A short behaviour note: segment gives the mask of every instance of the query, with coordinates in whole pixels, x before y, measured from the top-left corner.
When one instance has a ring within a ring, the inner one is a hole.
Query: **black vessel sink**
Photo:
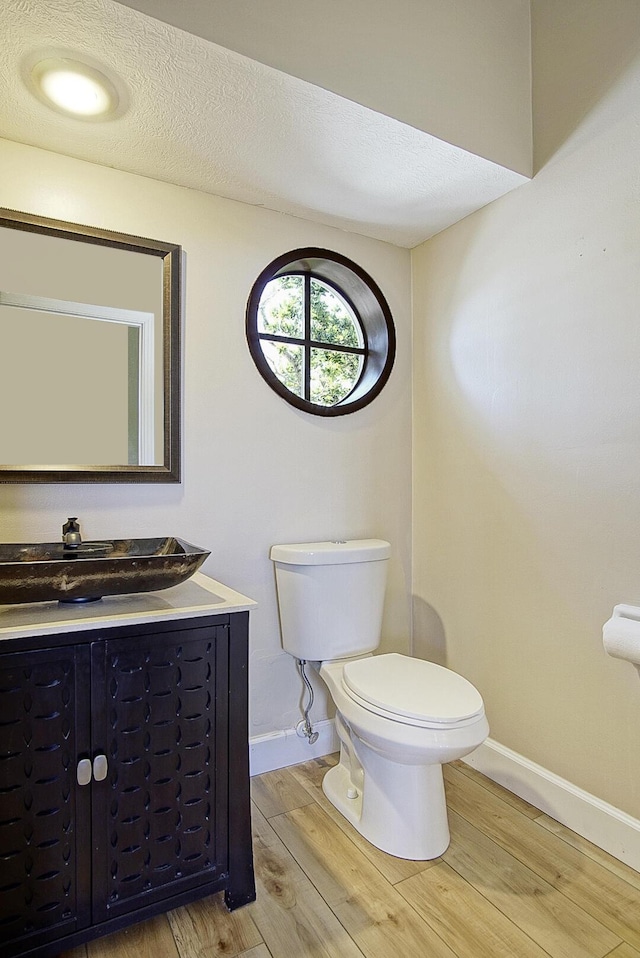
[[[97,542],[87,541],[73,547],[62,543],[20,544],[0,544],[0,605],[54,600],[82,602],[107,596],[161,590],[179,584],[193,575],[211,553],[175,537],[141,539],[119,539]]]

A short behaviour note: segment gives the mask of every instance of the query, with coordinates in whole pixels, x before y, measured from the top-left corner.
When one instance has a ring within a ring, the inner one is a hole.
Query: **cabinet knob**
[[[77,772],[77,779],[78,785],[83,786],[87,785],[90,783],[92,776],[92,764],[90,759],[85,758],[78,761]]]
[[[102,781],[106,778],[108,770],[108,761],[106,755],[99,755],[94,758],[93,767],[93,776],[96,782]]]

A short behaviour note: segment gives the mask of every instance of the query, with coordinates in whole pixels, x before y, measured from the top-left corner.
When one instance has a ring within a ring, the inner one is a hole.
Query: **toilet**
[[[484,741],[489,730],[480,693],[462,676],[437,664],[395,653],[371,655],[379,645],[390,543],[377,539],[274,545],[270,553],[275,569],[283,649],[299,660],[315,663],[336,707],[335,725],[341,745],[339,763],[326,773],[322,788],[328,799],[371,845],[400,858],[426,860],[441,856],[450,842],[441,765],[467,755]]]

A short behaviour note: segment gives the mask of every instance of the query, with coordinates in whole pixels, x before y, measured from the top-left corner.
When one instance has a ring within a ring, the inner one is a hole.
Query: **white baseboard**
[[[463,761],[468,764],[626,864],[640,872],[640,821],[569,782],[512,750],[489,738]],[[310,746],[308,740],[297,735],[294,728],[254,737],[250,740],[250,772],[252,776],[327,755],[338,750],[339,744],[333,719],[314,723],[314,730],[318,732],[318,740]]]
[[[640,872],[640,821],[491,739],[487,740],[463,761],[538,808],[583,837]]]
[[[249,740],[250,766],[250,775],[253,776],[329,754],[338,750],[339,743],[333,719],[313,723],[313,730],[318,733],[318,740],[311,746],[307,739],[299,737],[294,729],[288,729],[254,737]]]

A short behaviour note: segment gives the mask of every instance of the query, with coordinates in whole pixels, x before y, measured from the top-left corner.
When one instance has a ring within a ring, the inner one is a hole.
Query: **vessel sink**
[[[28,603],[53,600],[82,602],[108,596],[161,590],[179,584],[193,575],[211,553],[175,537],[137,539],[117,539],[97,542],[87,541],[75,546],[66,546],[63,542],[32,544],[0,544],[0,604]]]

